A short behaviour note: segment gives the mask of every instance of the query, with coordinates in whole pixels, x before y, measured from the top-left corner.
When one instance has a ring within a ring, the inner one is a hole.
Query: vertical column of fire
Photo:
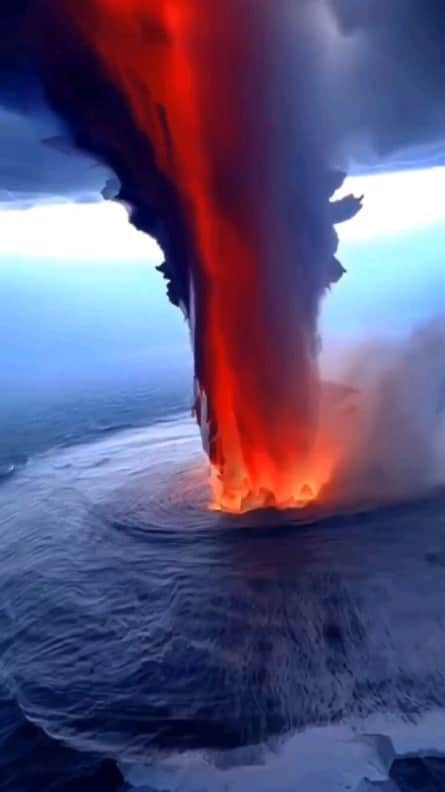
[[[329,198],[302,122],[303,109],[292,96],[294,49],[299,45],[288,32],[292,22],[289,0],[213,0],[58,0],[59,10],[89,49],[123,98],[139,131],[151,142],[158,167],[174,187],[193,244],[190,273],[192,316],[197,384],[197,412],[213,464],[216,505],[234,511],[266,505],[280,506],[303,502],[317,494],[329,467],[329,459],[312,455],[318,396],[318,380],[315,359],[318,301],[328,281],[329,243],[324,214],[313,207]]]

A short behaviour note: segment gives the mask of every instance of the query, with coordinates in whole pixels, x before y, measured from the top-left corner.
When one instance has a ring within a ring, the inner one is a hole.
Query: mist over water
[[[441,296],[445,283],[443,272],[445,219],[441,196],[444,182],[443,168],[352,178],[350,183],[358,190],[357,181],[368,197],[355,226],[346,227],[340,249],[347,271],[345,278],[325,300],[321,320],[322,337],[321,370],[323,379],[350,387],[343,399],[323,401],[322,420],[337,450],[337,464],[325,496],[360,501],[384,502],[393,498],[413,498],[443,484],[445,479],[444,438],[445,362],[445,321]]]
[[[376,503],[399,498],[413,498],[445,483],[445,459],[443,451],[445,436],[445,321],[437,320],[414,331],[405,340],[362,343],[338,362],[338,379],[355,389],[336,407],[326,403],[322,419],[338,450],[337,463],[331,482],[327,489],[330,497],[344,497],[352,503],[368,499]]]

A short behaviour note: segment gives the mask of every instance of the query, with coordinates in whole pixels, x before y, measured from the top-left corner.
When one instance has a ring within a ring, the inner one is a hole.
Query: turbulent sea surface
[[[445,673],[445,497],[439,492],[416,503],[333,513],[261,514],[232,518],[209,511],[206,469],[195,427],[185,411],[187,399],[179,395],[163,401],[154,394],[145,403],[142,395],[130,406],[124,396],[105,411],[91,399],[64,408],[48,407],[23,420],[5,422],[0,493],[0,789],[5,792],[61,791],[104,792],[134,788],[164,792],[283,792],[325,790],[379,789],[390,772],[396,789],[444,789],[441,765],[418,758],[393,762],[397,755],[445,750]]]

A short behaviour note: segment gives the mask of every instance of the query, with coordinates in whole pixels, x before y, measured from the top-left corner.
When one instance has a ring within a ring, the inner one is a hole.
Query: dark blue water
[[[8,495],[7,486],[15,486],[15,477],[22,488],[20,476],[42,455],[55,453],[56,449],[74,447],[127,429],[165,420],[187,411],[191,402],[187,360],[183,365],[170,368],[159,363],[148,378],[142,364],[130,367],[127,360],[122,373],[117,373],[114,365],[107,380],[103,376],[50,381],[29,378],[23,388],[15,377],[12,389],[4,391],[0,399],[0,421],[2,436],[0,448],[0,533],[6,550],[8,531],[15,532],[15,520],[20,512],[29,518],[29,525],[34,525],[33,536],[39,535],[40,526],[32,503],[29,510],[21,510],[18,503],[15,515],[5,511]],[[48,732],[27,710],[23,700],[24,693],[5,663],[5,658],[12,658],[12,667],[18,670],[25,646],[16,641],[19,633],[24,634],[17,621],[19,604],[35,601],[34,594],[41,590],[42,581],[22,569],[19,581],[14,575],[20,572],[20,553],[15,548],[8,558],[2,554],[1,586],[9,589],[10,573],[17,583],[9,605],[4,596],[0,608],[2,626],[0,644],[0,789],[12,792],[31,790],[77,790],[97,792],[122,788],[122,776],[115,762],[107,757],[107,753],[88,746],[80,750]],[[43,623],[52,623],[58,631],[54,610],[59,594],[42,615]],[[56,561],[48,547],[48,579],[42,580],[46,589]],[[49,710],[58,705],[53,692],[47,690],[47,703]],[[37,654],[45,640],[42,630],[35,646]],[[23,540],[33,556],[31,536],[24,536]],[[85,623],[85,646],[88,652],[88,629]],[[38,689],[40,681],[36,678],[32,684]],[[80,609],[73,623],[83,616]],[[32,639],[30,634],[25,640],[26,645]]]
[[[445,501],[440,492],[414,504],[332,514],[252,515],[236,519],[208,512],[208,479],[195,427],[187,415],[188,392],[172,386],[171,399],[160,398],[129,383],[128,391],[103,390],[58,404],[57,398],[11,422],[5,436],[5,461],[14,460],[18,467],[0,485],[0,789],[9,792],[45,790],[124,790],[128,781],[139,789],[193,792],[208,790],[294,790],[302,757],[292,753],[292,762],[281,743],[308,729],[363,721],[376,714],[414,720],[444,707],[445,595]]]

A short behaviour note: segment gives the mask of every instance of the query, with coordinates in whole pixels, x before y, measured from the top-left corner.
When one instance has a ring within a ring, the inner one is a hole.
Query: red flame
[[[212,461],[215,507],[235,511],[264,506],[303,505],[317,497],[331,470],[330,454],[313,451],[319,383],[314,358],[314,340],[320,283],[303,260],[310,248],[303,219],[299,219],[298,172],[291,150],[297,143],[294,110],[280,84],[280,70],[294,47],[284,19],[276,26],[276,6],[289,7],[284,0],[58,0],[130,107],[136,125],[153,145],[158,166],[175,186],[195,242],[196,255],[190,275],[193,307],[191,321],[195,338],[199,416]]]

